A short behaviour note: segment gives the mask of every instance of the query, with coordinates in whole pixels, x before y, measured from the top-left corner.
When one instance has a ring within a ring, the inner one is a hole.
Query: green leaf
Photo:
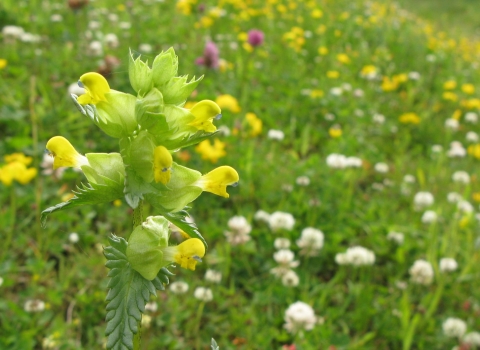
[[[211,341],[211,349],[214,350],[220,350],[220,349],[216,342],[214,338],[212,338]]]
[[[123,187],[117,183],[105,177],[103,179],[106,184],[100,184],[90,183],[89,185],[81,184],[81,187],[77,187],[77,191],[72,192],[76,195],[69,200],[48,208],[43,211],[41,217],[42,226],[45,226],[46,219],[48,215],[54,212],[84,205],[89,205],[110,202],[123,197]]]
[[[188,76],[172,77],[165,85],[165,86],[160,89],[162,93],[164,98],[164,102],[167,104],[179,105],[183,105],[187,99],[197,86],[203,78],[202,76],[196,80],[194,76],[188,83]]]
[[[107,349],[112,350],[133,350],[134,346],[134,336],[139,332],[138,325],[141,320],[142,314],[145,310],[145,304],[148,302],[150,295],[156,295],[156,289],[164,290],[164,285],[160,279],[171,273],[166,269],[162,269],[154,280],[150,281],[143,278],[139,273],[132,269],[126,257],[126,251],[128,244],[123,238],[112,235],[109,239],[111,246],[105,248],[104,254],[107,259],[106,265],[110,270],[109,274],[110,280],[108,284],[109,291],[106,300],[108,303],[106,307],[107,314],[106,316],[107,326],[106,330],[107,340]]]
[[[207,243],[199,231],[195,223],[191,223],[185,220],[188,217],[190,217],[188,213],[185,209],[174,213],[169,212],[164,208],[155,207],[160,211],[160,214],[164,216],[166,219],[186,233],[192,238],[198,238],[204,243],[205,247],[208,247]]]
[[[204,140],[208,139],[218,133],[218,131],[213,133],[209,133],[204,131],[199,131],[194,134],[183,138],[182,139],[168,140],[162,142],[162,145],[169,149],[178,149],[188,147],[199,143]],[[157,143],[160,141],[156,139]]]

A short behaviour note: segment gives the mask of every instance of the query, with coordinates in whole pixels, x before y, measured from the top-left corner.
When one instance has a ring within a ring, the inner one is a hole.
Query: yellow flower
[[[188,109],[190,109],[194,107],[197,103],[198,102],[192,101],[187,101],[184,106],[183,108]]]
[[[220,95],[216,98],[216,102],[221,109],[226,109],[232,112],[233,113],[238,113],[242,110],[241,109],[236,98],[228,94],[222,94],[224,95]]]
[[[246,42],[248,39],[248,34],[246,32],[242,32],[238,34],[237,37],[239,41]]]
[[[201,262],[205,254],[205,247],[203,243],[200,239],[196,238],[191,238],[186,240],[177,246],[173,246],[162,248],[161,249],[163,253],[163,259],[167,261],[172,261],[178,264],[183,268],[192,270],[193,271],[195,270],[197,262]]]
[[[447,81],[443,84],[443,88],[446,90],[451,90],[455,89],[457,85],[456,81],[450,80],[448,81]]]
[[[480,203],[480,192],[474,192],[472,195],[473,200],[478,203],[479,201]]]
[[[219,158],[224,157],[226,153],[224,149],[226,144],[216,138],[213,145],[212,145],[208,139],[201,142],[195,147],[195,151],[201,155],[202,159],[207,160],[213,163],[217,162]]]
[[[7,66],[8,62],[6,59],[0,59],[0,70],[5,68]]]
[[[24,185],[30,182],[37,174],[37,168],[27,168],[25,164],[19,161],[15,160],[7,164],[0,168],[0,182],[7,186],[10,186],[14,180]]]
[[[326,74],[327,77],[331,79],[337,79],[340,75],[341,74],[337,71],[327,71]]]
[[[442,94],[442,98],[449,101],[456,102],[458,98],[456,94],[452,92],[447,91]]]
[[[215,132],[217,129],[213,123],[213,119],[221,117],[221,110],[219,106],[214,102],[210,100],[203,100],[194,105],[190,111],[190,112],[195,118],[189,125],[194,127],[199,130],[203,130],[209,132]]]
[[[247,42],[246,42],[242,44],[243,49],[248,52],[253,52],[254,49],[252,45]]]
[[[6,155],[4,156],[4,160],[8,163],[15,162],[19,162],[27,166],[33,161],[32,157],[25,156],[23,153],[12,153],[14,154]]]
[[[251,129],[250,132],[250,136],[254,137],[260,135],[262,131],[262,127],[263,125],[262,120],[257,117],[254,113],[247,113],[245,117]]]
[[[474,98],[472,99],[470,99],[462,101],[461,105],[466,108],[469,109],[476,109],[480,108],[480,99]]]
[[[338,61],[341,63],[345,64],[349,64],[351,61],[349,57],[347,56],[349,55],[343,54],[338,54],[336,58],[337,58],[337,62]]]
[[[460,120],[460,119],[462,115],[462,111],[460,109],[456,109],[458,110],[455,110],[452,116],[452,118],[456,120]]]
[[[160,182],[166,185],[170,181],[171,175],[171,168],[173,161],[172,156],[168,150],[163,146],[159,146],[154,149],[154,177],[156,183]]]
[[[311,14],[312,18],[317,18],[317,19],[322,17],[323,16],[323,12],[319,9],[314,9]]]
[[[408,75],[404,73],[402,73],[400,74],[395,75],[392,77],[393,81],[394,81],[398,83],[403,83],[407,81],[408,81]]]
[[[399,117],[399,121],[404,124],[419,124],[421,120],[419,116],[415,113],[404,113]]]
[[[398,82],[393,80],[388,77],[383,77],[382,85],[381,86],[382,90],[387,92],[396,90],[398,87]]]
[[[480,159],[480,144],[473,144],[475,145],[470,145],[467,150],[468,154],[472,155],[474,158],[479,159]]]
[[[335,138],[337,138],[341,136],[342,134],[342,129],[337,125],[338,126],[334,126],[329,129],[329,133],[330,137]]]
[[[202,176],[200,179],[196,181],[194,185],[201,188],[203,191],[210,192],[217,195],[227,198],[229,198],[229,195],[226,190],[226,187],[230,185],[232,186],[236,186],[239,180],[239,176],[236,170],[231,167],[227,166],[221,166]]]
[[[376,76],[377,72],[377,68],[373,65],[367,65],[363,67],[360,73],[361,76],[365,78],[373,78]]]
[[[61,136],[55,136],[48,141],[46,147],[47,149],[54,158],[53,168],[54,170],[60,167],[74,167],[79,168],[84,165],[89,165],[88,161],[86,157],[79,154],[67,139]]]
[[[463,84],[461,88],[462,91],[467,94],[474,94],[475,92],[475,86],[472,84]]]
[[[105,94],[110,92],[110,88],[108,83],[106,79],[101,75],[97,73],[93,72],[89,72],[82,75],[79,80],[79,86],[85,88],[86,93],[78,97],[77,102],[82,105],[91,104],[97,104],[102,101],[107,102]]]
[[[318,53],[323,56],[324,56],[328,54],[328,48],[327,48],[324,46],[320,47],[319,46]]]
[[[322,98],[324,95],[324,91],[319,89],[315,89],[310,92],[310,97],[313,98]]]

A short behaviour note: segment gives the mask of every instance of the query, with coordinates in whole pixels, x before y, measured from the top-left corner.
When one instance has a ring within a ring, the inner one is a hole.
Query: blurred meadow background
[[[474,1],[444,1],[282,0],[156,1],[70,0],[2,1],[0,5],[0,240],[0,349],[104,349],[106,270],[103,249],[111,232],[123,236],[132,229],[131,210],[124,200],[51,214],[42,228],[40,211],[72,197],[72,190],[86,181],[84,175],[71,169],[52,170],[52,158],[44,152],[47,140],[58,134],[70,139],[80,153],[116,151],[119,145],[79,113],[68,94],[80,94],[76,82],[84,72],[95,71],[104,75],[113,89],[133,93],[128,80],[128,50],[149,60],[172,46],[179,57],[179,73],[205,77],[186,104],[187,109],[204,98],[217,101],[224,117],[214,123],[222,131],[211,141],[173,153],[175,162],[206,172],[219,165],[235,166],[240,176],[240,186],[229,190],[229,200],[206,193],[193,203],[190,213],[210,246],[204,260],[195,271],[175,269],[169,288],[151,300],[143,317],[142,349],[208,349],[212,336],[222,349],[480,349],[480,180],[478,173],[480,150],[478,115],[480,108],[480,53],[478,3]],[[155,215],[154,209],[146,207],[147,215]]]

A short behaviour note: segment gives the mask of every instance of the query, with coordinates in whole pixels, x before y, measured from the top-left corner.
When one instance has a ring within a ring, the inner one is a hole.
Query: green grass
[[[175,162],[206,173],[222,164],[234,167],[240,175],[240,186],[229,189],[230,199],[203,193],[189,210],[209,246],[204,260],[194,272],[176,267],[171,282],[184,281],[190,286],[187,293],[178,295],[168,290],[151,299],[159,309],[147,312],[150,322],[142,328],[142,349],[207,349],[213,336],[222,349],[279,349],[295,343],[296,349],[451,349],[462,341],[445,335],[441,326],[450,316],[465,320],[468,332],[480,332],[479,238],[478,210],[480,191],[478,141],[467,141],[467,135],[480,134],[480,124],[466,120],[467,113],[480,113],[479,50],[474,39],[460,46],[457,34],[440,35],[437,30],[425,31],[425,23],[387,4],[367,1],[262,1],[206,1],[204,10],[195,3],[189,16],[179,12],[173,2],[143,1],[126,8],[111,0],[98,0],[74,12],[61,0],[23,2],[4,0],[0,6],[0,26],[15,24],[43,38],[39,44],[1,38],[0,56],[7,64],[0,71],[0,156],[21,152],[33,158],[30,166],[40,171],[28,184],[5,185],[6,161],[0,160],[0,278],[0,349],[41,349],[49,338],[58,349],[102,349],[105,342],[105,300],[108,280],[103,250],[111,233],[127,238],[132,230],[132,210],[126,203],[85,206],[49,215],[45,228],[40,225],[40,211],[65,200],[78,185],[88,182],[83,174],[67,169],[62,178],[43,174],[40,166],[47,141],[58,134],[68,138],[80,153],[118,152],[118,140],[107,136],[77,110],[66,91],[83,73],[100,69],[106,56],[117,57],[121,62],[105,73],[112,89],[134,94],[128,78],[128,49],[151,61],[160,52],[174,46],[179,57],[179,73],[205,77],[188,101],[215,100],[222,94],[230,94],[238,101],[241,112],[222,107],[222,119],[213,122],[230,130],[230,135],[216,135],[225,145],[226,155],[214,163],[204,160],[193,146],[174,153]],[[287,287],[270,272],[276,266],[274,240],[287,237],[300,265],[293,269],[299,277],[299,286]],[[297,300],[309,304],[322,322],[301,334],[290,334],[284,327],[285,310]],[[359,244],[375,253],[375,264],[359,267],[338,265],[334,257]],[[225,237],[230,217],[243,215],[252,227],[251,239],[243,245],[231,245]],[[257,210],[289,212],[295,219],[294,229],[275,232],[265,223],[254,219]],[[317,256],[305,257],[296,241],[307,226],[324,231],[324,245]],[[195,64],[209,38],[216,42],[227,69],[212,70]],[[430,285],[413,284],[409,270],[419,258],[432,263],[435,277]],[[327,166],[327,157],[333,153],[359,157],[363,164],[357,168],[335,169]],[[101,40],[108,32],[118,35],[119,47],[103,46],[103,55],[95,56],[88,49],[92,39]],[[265,43],[254,50],[244,49],[243,35],[254,27],[265,32]],[[413,203],[416,192],[430,191],[436,200],[430,207],[416,210]],[[462,34],[475,39],[475,19],[465,1],[469,16],[461,21]],[[253,137],[245,113],[254,113],[263,123],[262,132]],[[460,267],[452,273],[440,273],[439,259],[453,257]],[[199,286],[212,288],[214,300],[204,303],[194,297],[194,290]],[[199,22],[219,5],[226,12],[205,28]],[[474,207],[470,213],[446,199],[453,191]],[[42,312],[26,312],[25,302],[36,299],[46,302]],[[463,157],[449,157],[449,149],[456,140],[469,152]],[[440,219],[432,225],[421,223],[425,210],[434,210]],[[208,268],[223,273],[219,284],[203,279]],[[466,185],[451,180],[456,171],[466,171],[471,179]],[[400,246],[387,239],[388,232],[403,232],[405,242]],[[416,113],[419,124],[402,124],[399,119],[404,113]],[[368,65],[376,66],[377,76],[369,80],[360,73]],[[269,129],[283,130],[285,137],[280,141],[268,138]],[[454,115],[459,119],[458,130],[447,129],[444,123]],[[453,80],[457,83],[450,95],[445,95],[444,83]],[[296,181],[299,176],[308,176],[311,184],[302,187]],[[430,15],[438,26],[445,26],[442,14]],[[376,163],[387,163],[387,173],[375,171]],[[473,84],[476,90],[471,94],[462,90],[463,84]],[[387,78],[396,82],[390,92],[382,81]],[[341,137],[331,137],[329,129],[342,129]],[[144,215],[159,215],[148,203]],[[327,71],[339,71],[338,79],[327,78]],[[68,240],[71,232],[79,233],[79,242]],[[141,44],[150,44],[152,52],[141,52]],[[349,63],[339,62],[338,54],[348,55]],[[61,14],[62,22],[51,22],[53,14]],[[414,176],[414,184],[403,181],[406,174]],[[320,46],[328,49],[327,55],[319,55]],[[434,9],[446,11],[447,6],[437,4]],[[121,22],[129,22],[131,27],[122,29]],[[439,145],[443,151],[435,153],[432,148]]]

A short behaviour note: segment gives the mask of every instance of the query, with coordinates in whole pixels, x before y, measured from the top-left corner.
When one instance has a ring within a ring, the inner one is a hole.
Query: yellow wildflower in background
[[[461,103],[462,107],[466,108],[467,109],[480,109],[480,99],[474,98],[473,99],[463,100]]]
[[[480,159],[480,144],[473,144],[475,145],[470,145],[467,150],[468,154],[472,155],[474,158],[479,159]]]
[[[260,119],[253,113],[246,113],[245,117],[249,126],[250,126],[250,136],[254,137],[260,135],[262,131],[263,124],[261,119]]]
[[[455,89],[457,85],[456,81],[450,80],[448,81],[446,81],[443,85],[443,89],[447,90],[451,90]]]
[[[388,92],[396,90],[398,87],[398,82],[388,77],[383,77],[382,83],[381,87],[383,91]]]
[[[348,55],[344,54],[338,54],[336,57],[338,62],[345,64],[349,64],[351,61]]]
[[[324,95],[324,91],[319,89],[315,89],[310,92],[310,97],[313,98],[322,98]]]
[[[341,136],[342,134],[342,130],[340,126],[339,125],[335,125],[331,127],[328,132],[329,132],[330,137],[335,138],[337,138]]]
[[[457,94],[456,94],[452,92],[447,91],[442,94],[442,98],[445,100],[455,102],[458,100]]]
[[[10,155],[6,155],[4,158],[7,163],[4,166],[0,167],[0,180],[4,185],[9,186],[13,183],[14,180],[21,184],[25,185],[31,181],[36,176],[38,172],[36,168],[26,168],[32,162],[32,158],[28,157],[21,153],[15,153]]]
[[[478,202],[476,203],[480,202],[480,192],[474,192],[472,195],[472,199],[476,202]]]
[[[377,68],[373,65],[365,65],[361,70],[360,75],[361,77],[366,78],[374,78],[377,74]]]
[[[202,159],[215,163],[218,162],[218,159],[226,155],[225,148],[225,143],[221,141],[215,137],[213,146],[208,139],[201,142],[195,147],[195,151],[200,154]]]
[[[399,118],[399,121],[404,124],[419,124],[421,120],[419,116],[415,113],[409,112],[411,113],[406,113],[402,114]]]
[[[4,69],[7,65],[8,61],[5,59],[0,59],[0,69]]]
[[[33,161],[33,158],[28,156],[26,156],[22,153],[14,153],[12,154],[3,156],[6,163],[19,162],[27,166]]]
[[[319,46],[318,53],[323,56],[328,54],[328,48],[324,46],[320,47]]]
[[[327,70],[326,75],[329,79],[335,79],[339,78],[340,74],[338,71],[328,71]]]
[[[467,94],[474,94],[475,92],[475,86],[472,84],[471,84],[467,83],[469,84],[463,84],[461,88],[462,91]]]
[[[319,9],[314,9],[311,13],[312,18],[316,18],[317,19],[322,17],[323,16],[323,12]]]
[[[219,107],[223,110],[225,109],[230,111],[233,113],[238,113],[242,110],[241,109],[236,98],[231,95],[227,94],[223,94],[218,96],[215,101]]]
[[[462,111],[458,109],[457,110],[456,109],[452,115],[452,118],[456,120],[460,120],[460,119],[462,115]]]

